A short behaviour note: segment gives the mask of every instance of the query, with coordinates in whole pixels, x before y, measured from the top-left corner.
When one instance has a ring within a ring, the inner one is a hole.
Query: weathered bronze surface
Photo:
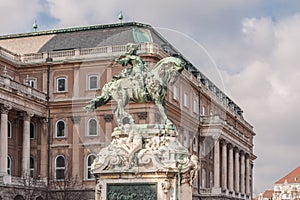
[[[109,200],[157,200],[157,186],[156,184],[146,183],[133,183],[135,184],[129,183],[119,183],[115,184],[107,184],[107,195],[106,199]]]

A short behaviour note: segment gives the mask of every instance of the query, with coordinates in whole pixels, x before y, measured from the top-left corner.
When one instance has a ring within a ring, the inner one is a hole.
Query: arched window
[[[30,158],[30,177],[34,177],[34,159],[31,155]]]
[[[98,135],[98,123],[96,119],[94,118],[92,118],[88,120],[87,127],[87,135],[90,136],[94,136]]]
[[[206,171],[205,167],[202,167],[201,182],[201,184],[202,188],[206,188]]]
[[[86,178],[89,179],[94,179],[94,178],[90,171],[91,170],[91,166],[93,162],[96,157],[96,155],[94,154],[89,154],[86,159]]]
[[[14,200],[25,200],[25,198],[23,196],[19,195],[18,195],[14,197]]]
[[[11,123],[9,120],[7,123],[7,129],[8,133],[7,131],[8,138],[12,138],[12,128]]]
[[[35,126],[31,121],[30,126],[30,139],[33,139],[35,136]]]
[[[55,91],[60,92],[65,92],[66,90],[66,78],[64,77],[60,77],[56,79],[56,88],[57,90]]]
[[[65,122],[63,120],[59,120],[58,122],[57,120],[56,127],[56,137],[65,137],[65,128],[66,130]]]
[[[62,155],[58,155],[55,159],[55,163],[54,161],[55,167],[55,171],[54,178],[59,180],[60,179],[64,179],[65,177],[65,172],[66,168],[65,157]]]
[[[10,176],[11,175],[12,169],[12,163],[11,158],[8,154],[7,161],[7,172]]]

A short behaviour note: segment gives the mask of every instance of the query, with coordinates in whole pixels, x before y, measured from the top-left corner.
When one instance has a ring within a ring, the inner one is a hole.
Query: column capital
[[[220,139],[220,142],[222,146],[226,145],[227,147],[227,141],[224,139]]]
[[[220,135],[213,135],[212,138],[215,142],[216,141],[220,139]]]
[[[240,151],[241,150],[237,148],[239,147],[233,147],[235,153],[239,153]]]
[[[233,149],[233,144],[229,143],[227,145],[228,149]]]
[[[46,128],[48,124],[48,118],[44,118],[46,117],[42,118],[39,118],[39,121],[44,128]]]
[[[241,156],[245,156],[245,152],[242,150],[241,149],[240,154]]]
[[[8,114],[8,111],[12,109],[12,106],[9,104],[3,104],[0,106],[1,114]]]
[[[71,119],[74,125],[75,124],[79,124],[81,119],[81,117],[79,116],[72,116]]]
[[[34,115],[34,113],[26,111],[24,111],[23,113],[22,111],[22,116],[24,121],[30,121],[30,120]]]

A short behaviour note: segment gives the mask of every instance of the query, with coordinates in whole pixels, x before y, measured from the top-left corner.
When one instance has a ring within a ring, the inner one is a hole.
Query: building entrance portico
[[[13,80],[5,76],[0,76],[0,83],[2,86],[0,89],[0,110],[1,114],[0,151],[0,182],[7,184],[11,183],[11,176],[15,176],[20,177],[25,175],[30,176],[30,159],[31,153],[30,149],[31,137],[31,131],[39,130],[39,133],[43,132],[41,128],[42,126],[31,127],[31,120],[34,118],[41,119],[45,119],[47,111],[45,104],[46,98],[42,100],[42,96],[47,97],[44,93],[35,91],[29,86],[14,82]],[[11,155],[9,149],[12,147],[18,149],[19,154],[14,152]],[[25,94],[29,92],[32,93],[31,95]],[[33,100],[32,96],[38,97]],[[46,146],[41,148],[47,148]]]

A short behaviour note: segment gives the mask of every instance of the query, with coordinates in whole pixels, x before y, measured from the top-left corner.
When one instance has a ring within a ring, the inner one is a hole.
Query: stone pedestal
[[[8,185],[11,184],[11,175],[6,175],[8,174],[4,175],[0,175],[0,184]]]
[[[174,130],[165,129],[163,125],[127,125],[121,128],[116,128],[112,134],[112,141],[110,145],[102,149],[97,156],[92,165],[92,172],[96,178],[97,182],[95,193],[95,200],[132,199],[137,199],[162,200],[174,200],[181,199],[188,200],[192,199],[192,185],[193,179],[197,176],[198,166],[198,160],[196,156],[192,156],[185,147],[180,144],[177,139],[177,132]]]

